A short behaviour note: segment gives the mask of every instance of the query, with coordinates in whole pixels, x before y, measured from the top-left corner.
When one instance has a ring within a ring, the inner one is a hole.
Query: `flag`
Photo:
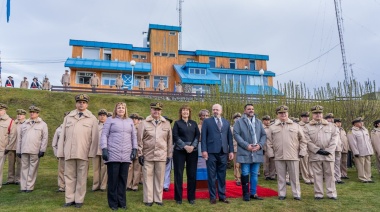
[[[9,22],[10,14],[10,0],[7,0],[7,24]]]

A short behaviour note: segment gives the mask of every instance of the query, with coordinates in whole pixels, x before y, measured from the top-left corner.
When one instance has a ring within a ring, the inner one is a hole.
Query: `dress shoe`
[[[367,181],[360,181],[363,183],[370,183]]]
[[[62,206],[65,207],[69,207],[75,205],[75,202],[69,202],[71,203],[66,203]]]
[[[334,200],[338,200],[338,198],[336,197],[329,197],[329,199]]]
[[[286,185],[290,186],[292,184],[290,182],[286,182]]]
[[[16,185],[17,185],[21,184],[18,182],[13,183]]]
[[[195,204],[195,200],[189,200],[189,204],[194,205]]]
[[[237,187],[238,186],[241,186],[241,182],[236,182]]]
[[[145,203],[145,206],[151,207],[153,204],[154,203]]]
[[[131,188],[127,188],[126,191],[132,191],[132,189]]]
[[[287,198],[284,196],[279,196],[278,199],[281,200],[285,200]]]
[[[119,208],[122,208],[120,209],[127,210],[127,206],[123,206]]]
[[[344,177],[340,177],[343,179],[348,179],[350,178],[346,176]]]
[[[182,204],[182,201],[176,201],[176,204]]]
[[[275,180],[277,179],[275,178],[270,178],[270,180],[274,181]]]
[[[322,197],[316,197],[313,199],[318,200],[322,200],[324,198]]]
[[[92,192],[96,192],[100,190],[98,189],[93,189]]]
[[[20,190],[20,192],[26,192],[26,190]]]
[[[105,189],[100,189],[101,192],[105,192],[107,190]]]
[[[26,190],[25,193],[30,193],[34,190]]]
[[[163,203],[161,202],[155,202],[157,205],[162,206],[163,206]]]
[[[336,181],[337,184],[344,184],[344,182],[342,181]]]
[[[311,182],[305,182],[305,184],[310,185],[314,184]]]
[[[164,188],[163,190],[164,192],[168,192],[169,190],[169,188]]]
[[[369,183],[376,183],[374,181],[370,180],[371,181],[366,181]]]
[[[137,192],[139,190],[137,189],[132,189],[132,191]]]
[[[269,180],[268,181],[272,179],[270,177],[266,177],[265,180]]]
[[[140,182],[138,183],[141,185],[144,183]]]
[[[75,203],[75,207],[77,208],[81,208],[83,205],[83,203]]]
[[[57,190],[55,191],[57,192],[65,192],[65,190],[59,189]]]
[[[226,199],[219,199],[219,202],[222,202],[227,204],[231,203]]]
[[[111,206],[111,210],[114,210],[112,211],[117,210],[118,210],[118,208],[112,207]]]
[[[300,201],[302,199],[299,197],[294,197],[294,200],[296,200]]]
[[[260,197],[256,194],[254,195],[250,195],[250,199],[261,200],[262,200],[264,199]]]
[[[6,182],[1,185],[5,185],[16,184],[14,182]]]
[[[212,204],[216,204],[216,199],[211,199],[210,202]]]

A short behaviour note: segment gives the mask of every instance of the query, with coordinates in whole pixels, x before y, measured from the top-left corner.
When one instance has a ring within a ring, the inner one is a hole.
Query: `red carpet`
[[[240,186],[236,186],[235,182],[236,181],[232,180],[230,181],[226,181],[226,194],[227,198],[241,198],[242,196],[242,187]],[[263,197],[269,197],[276,196],[278,195],[277,191],[271,189],[258,186],[257,187],[257,192],[258,196]],[[169,188],[169,192],[163,192],[163,199],[172,200],[174,200],[174,184],[172,183]],[[209,194],[208,190],[203,190],[205,191],[196,191],[196,199],[207,199],[209,198]],[[185,183],[183,186],[183,199],[187,199],[187,188]]]

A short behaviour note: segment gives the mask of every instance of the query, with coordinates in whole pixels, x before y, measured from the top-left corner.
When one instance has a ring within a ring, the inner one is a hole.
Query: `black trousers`
[[[174,174],[175,198],[176,201],[182,201],[183,185],[183,174],[185,163],[186,163],[187,185],[187,192],[188,200],[195,200],[196,180],[196,175],[198,159],[198,151],[194,151],[190,154],[188,153],[184,150],[174,150],[173,155]]]
[[[126,184],[128,173],[128,171],[130,163],[124,162],[108,162],[107,165],[107,170],[108,178],[107,185],[108,183],[107,195],[109,207],[111,208],[126,207]]]
[[[229,154],[225,153],[220,152],[222,153],[208,153],[208,160],[206,161],[208,178],[208,187],[210,196],[210,200],[215,199],[216,199],[216,190],[215,186],[216,182],[216,178],[218,181],[218,193],[219,199],[224,199],[226,198],[225,194],[226,182],[226,172],[228,155]]]

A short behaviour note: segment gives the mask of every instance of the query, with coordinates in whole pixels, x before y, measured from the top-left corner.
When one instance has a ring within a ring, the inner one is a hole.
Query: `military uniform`
[[[45,78],[44,82],[43,80],[42,89],[45,90],[50,90],[51,86],[51,85],[48,78]]]
[[[376,161],[377,169],[380,175],[380,127],[376,126],[380,123],[380,120],[376,120],[374,123],[375,128],[371,131],[371,136],[372,146],[373,146],[376,157]]]
[[[65,182],[66,186],[65,189],[65,198],[66,204],[63,206],[69,206],[75,203],[77,208],[83,204],[86,191],[88,168],[88,159],[96,156],[99,144],[99,137],[98,122],[95,116],[88,110],[81,112],[78,110],[73,110],[65,117],[62,128],[63,130],[59,139],[57,156],[65,158]],[[89,97],[85,94],[80,94],[75,97],[75,101],[89,101]]]
[[[123,86],[124,82],[121,76],[121,73],[116,79],[116,87],[117,89],[121,89]]]
[[[166,161],[172,157],[173,144],[172,139],[172,130],[169,122],[162,115],[157,121],[150,115],[139,124],[137,133],[138,147],[138,152],[139,160],[143,159],[143,174],[144,178],[143,185],[143,193],[144,195],[143,200],[146,204],[150,204],[154,202],[162,204],[163,185],[166,165]],[[150,108],[158,109],[162,109],[162,103],[152,103]]]
[[[23,81],[21,81],[20,86],[20,88],[27,89],[29,88],[29,82],[28,82],[26,77],[25,76]]]
[[[107,167],[102,158],[102,150],[99,144],[96,156],[92,159],[93,165],[93,180],[92,191],[96,191],[100,189],[101,191],[105,191],[107,186],[107,181],[108,177],[107,172]],[[99,136],[99,142],[100,144],[100,139],[102,132],[104,124],[104,123],[99,122],[98,124]],[[108,112],[104,109],[102,109],[98,111],[98,115],[103,115],[101,114],[107,115]]]
[[[176,88],[176,92],[179,93],[183,93],[183,88],[181,84],[177,84]]]
[[[346,132],[342,127],[338,127],[339,137],[341,142],[342,148],[341,154],[340,169],[340,178],[344,179],[348,179],[347,172],[347,165],[348,155],[348,151],[350,151],[350,147],[349,146]],[[341,119],[334,119],[334,123],[339,122],[341,122]]]
[[[0,103],[0,110],[4,110],[4,115],[0,116],[0,189],[2,185],[3,172],[3,168],[6,156],[7,153],[12,149],[16,142],[17,130],[16,124],[14,124],[14,121],[7,115],[5,111],[8,109],[7,105]]]
[[[127,190],[131,190],[136,191],[138,190],[138,185],[140,182],[140,181],[142,182],[141,178],[142,172],[142,167],[137,159],[136,159],[134,160],[133,160],[129,167],[128,175],[127,180],[127,185],[126,183]],[[131,114],[129,117],[129,118],[134,119],[138,119],[140,115],[136,114]],[[139,125],[135,125],[136,131]]]
[[[70,71],[66,70],[65,69],[65,74],[63,74],[61,80],[61,84],[65,87],[69,86],[70,84],[70,74],[68,72]]]
[[[333,124],[328,122],[324,119],[321,119],[321,121],[311,120],[305,127],[305,137],[307,141],[309,156],[310,165],[312,168],[314,176],[314,187],[315,199],[322,199],[324,195],[323,180],[325,180],[327,197],[331,199],[337,199],[337,193],[335,184],[334,173],[335,152],[337,141],[339,137],[337,129]],[[323,107],[318,105],[311,108],[311,113],[323,113]]]
[[[234,165],[234,175],[236,184],[239,186],[241,185],[241,167],[240,163],[238,163],[236,162],[237,146],[238,146],[237,142],[234,137],[233,139],[234,153],[234,157],[233,161]],[[241,118],[241,114],[239,113],[235,113],[232,118],[233,120],[238,117]],[[234,133],[233,130],[233,126],[230,126],[232,135]]]
[[[165,91],[165,87],[166,89],[165,84],[165,83],[162,78],[161,78],[157,86],[157,90],[160,91]]]
[[[371,178],[371,156],[374,153],[369,134],[368,130],[363,126],[361,128],[353,126],[351,130],[348,135],[349,144],[354,156],[355,165],[357,169],[358,173],[358,177],[360,181],[364,183],[373,182]],[[352,121],[353,125],[358,122],[362,122],[362,119],[359,117]]]
[[[142,77],[141,76],[139,83],[139,89],[141,90],[145,90],[146,88],[146,82],[144,78]]]
[[[54,156],[58,158],[58,192],[64,192],[65,190],[65,184],[64,173],[65,161],[64,157],[58,157],[57,153],[58,149],[58,144],[59,138],[62,132],[62,130],[63,124],[61,124],[56,130],[53,138],[52,145]]]
[[[37,119],[27,119],[22,125],[17,137],[18,142],[17,147],[17,154],[21,155],[21,172],[20,189],[21,191],[30,192],[34,190],[35,181],[36,181],[40,157],[43,157],[47,147],[48,137],[48,128],[46,123],[42,119],[38,117]],[[34,106],[29,107],[29,112],[39,113],[40,109]]]
[[[8,155],[8,178],[6,183],[4,184],[11,184],[16,183],[14,184],[19,184],[20,180],[21,164],[21,159],[16,155],[17,143],[17,136],[14,136],[14,142],[10,142],[10,146],[9,144],[7,148],[9,150]],[[16,126],[16,135],[21,129],[22,124],[26,121],[25,120],[21,121],[17,120],[13,122]],[[16,111],[18,115],[26,115],[26,111],[22,109],[19,109]]]
[[[302,158],[300,160],[300,169],[301,175],[303,179],[306,184],[312,184],[314,183],[313,174],[312,170],[309,164],[309,154],[307,154]],[[300,120],[299,125],[304,129],[305,129],[305,125],[308,124]],[[310,115],[309,112],[305,112],[300,116],[305,115],[309,116]]]
[[[288,171],[292,189],[292,192],[295,199],[300,199],[301,195],[299,180],[299,157],[304,157],[306,154],[306,142],[302,128],[291,120],[289,119],[282,123],[278,118],[274,124],[269,127],[269,131],[267,134],[267,149],[269,158],[274,158],[277,173],[278,181],[278,187],[279,199],[281,200],[285,199],[286,195],[286,172]],[[281,106],[276,109],[276,113],[284,113],[288,111],[288,106]]]
[[[94,75],[90,78],[90,83],[91,87],[93,87],[94,88],[99,86],[100,84],[100,80],[98,76]]]
[[[267,141],[263,148],[264,152],[264,165],[263,163],[264,169],[264,176],[266,180],[275,180],[276,174],[275,164],[274,159],[269,157],[268,155],[267,148]],[[269,128],[270,126],[263,125],[264,129],[267,135],[269,132]],[[262,120],[270,120],[270,116],[268,115],[267,115],[263,117]]]

